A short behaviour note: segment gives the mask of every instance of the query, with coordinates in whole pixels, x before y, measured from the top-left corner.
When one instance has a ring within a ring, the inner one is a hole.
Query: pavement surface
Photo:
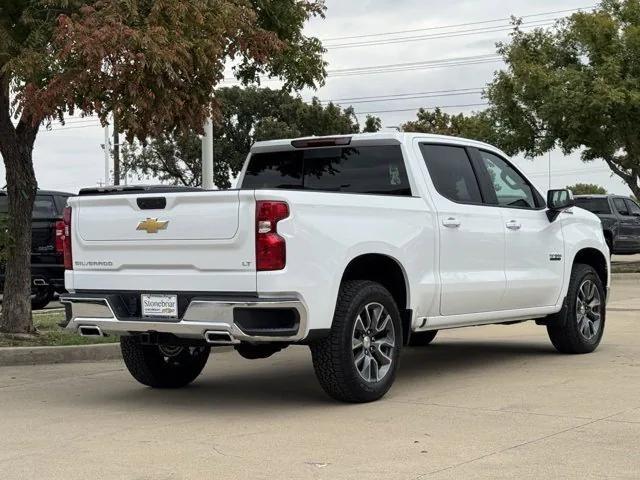
[[[604,341],[594,354],[575,356],[557,355],[548,341],[545,329],[530,322],[512,326],[487,326],[441,332],[431,347],[404,349],[396,383],[384,400],[364,405],[344,405],[329,400],[316,383],[307,347],[292,347],[266,360],[247,361],[232,352],[213,355],[202,376],[191,387],[174,391],[151,390],[135,383],[119,361],[0,368],[0,477],[4,480],[31,478],[56,479],[345,479],[600,478],[640,479],[640,307],[640,275],[615,280]]]

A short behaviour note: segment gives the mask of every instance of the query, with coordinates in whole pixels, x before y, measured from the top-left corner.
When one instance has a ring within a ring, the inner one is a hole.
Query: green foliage
[[[230,187],[229,174],[237,175],[241,168],[252,144],[256,141],[305,136],[355,133],[359,132],[359,125],[351,107],[343,109],[331,103],[324,106],[315,98],[309,105],[298,96],[294,96],[284,91],[252,87],[244,88],[233,87],[218,89],[215,94],[221,113],[219,120],[214,126],[214,157],[215,161],[214,182],[220,188]],[[124,169],[138,174],[140,178],[153,177],[165,182],[193,186],[201,184],[201,141],[195,132],[182,133],[174,130],[174,133],[159,136],[151,140],[144,146],[136,142],[123,149],[123,161]],[[368,128],[376,132],[380,127],[380,119],[368,117]]]
[[[379,131],[382,127],[382,123],[380,118],[375,116],[367,115],[366,117],[365,124],[362,130],[363,133],[373,133]]]
[[[577,183],[577,184],[570,186],[565,187],[573,192],[574,195],[582,195],[593,194],[597,195],[602,194],[607,194],[607,190],[600,186],[595,184],[591,184]]]
[[[640,124],[637,120],[640,115],[640,0],[604,0],[593,12],[581,12],[561,21],[551,30],[537,29],[525,32],[516,27],[510,42],[498,45],[498,50],[505,58],[507,69],[496,74],[485,94],[492,105],[490,111],[501,147],[510,153],[523,152],[529,156],[537,156],[559,145],[566,154],[579,149],[584,161],[602,158],[616,175],[623,179],[637,197],[640,193]]]
[[[417,114],[417,120],[411,121],[402,125],[402,130],[406,132],[417,132],[462,137],[470,139],[482,141],[494,144],[497,143],[491,119],[486,111],[474,113],[468,115],[460,114],[452,115],[444,112],[439,108],[432,110],[426,110],[421,108]]]
[[[324,0],[219,0],[215,2],[196,0],[12,0],[0,2],[0,72],[10,79],[14,97],[15,115],[23,113],[35,123],[80,109],[86,113],[96,113],[104,123],[111,112],[116,112],[120,128],[130,140],[135,136],[142,140],[149,136],[175,130],[200,129],[207,117],[216,112],[212,89],[223,79],[226,62],[234,60],[234,75],[243,83],[258,82],[261,75],[283,78],[286,88],[317,87],[325,78],[324,50],[319,40],[302,35],[303,24],[311,17],[324,14]]]

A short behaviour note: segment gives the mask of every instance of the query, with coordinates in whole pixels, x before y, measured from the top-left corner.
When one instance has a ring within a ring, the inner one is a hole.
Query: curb
[[[31,347],[6,347],[0,348],[0,366],[28,365],[32,365],[94,361],[113,360],[122,358],[119,343],[112,344],[82,345],[75,346]]]
[[[640,279],[640,273],[635,273],[631,272],[627,273],[615,273],[615,272],[611,274],[613,280],[614,279],[628,279],[626,280],[633,279]]]

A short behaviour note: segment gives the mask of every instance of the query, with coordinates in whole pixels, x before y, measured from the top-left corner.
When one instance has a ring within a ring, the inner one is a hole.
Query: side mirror
[[[549,190],[547,194],[547,204],[548,208],[547,215],[550,222],[553,222],[557,217],[561,211],[575,206],[575,201],[572,192],[567,189],[560,189],[556,190]]]

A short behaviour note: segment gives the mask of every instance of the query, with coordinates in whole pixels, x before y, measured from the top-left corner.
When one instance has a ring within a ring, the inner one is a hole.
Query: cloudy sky
[[[330,74],[325,86],[316,92],[301,92],[305,99],[314,95],[324,100],[337,100],[345,106],[353,104],[356,112],[373,112],[382,118],[384,127],[393,127],[413,118],[418,107],[443,106],[450,114],[481,109],[483,101],[479,92],[502,64],[495,59],[495,42],[508,39],[508,18],[512,15],[523,17],[527,24],[546,26],[553,19],[571,12],[551,13],[566,10],[592,7],[588,0],[541,0],[534,2],[519,0],[450,0],[446,2],[415,0],[327,0],[327,14],[325,20],[315,19],[307,27],[307,33],[320,37],[328,49],[327,58]],[[54,126],[51,131],[42,131],[35,145],[34,158],[37,177],[41,188],[77,191],[80,187],[93,185],[104,179],[104,155],[100,145],[104,142],[104,132],[96,120],[73,120],[64,127]],[[612,193],[628,194],[628,190],[621,181],[611,176],[604,162],[581,163],[577,155],[566,157],[558,151],[551,153],[551,186],[555,188],[578,182],[602,184]],[[516,161],[542,191],[547,190],[549,157],[530,160],[517,158]],[[362,74],[351,69],[375,67]],[[399,65],[385,68],[393,71],[381,72],[380,66]],[[277,82],[264,85],[277,87]],[[358,116],[363,122],[365,113]]]

